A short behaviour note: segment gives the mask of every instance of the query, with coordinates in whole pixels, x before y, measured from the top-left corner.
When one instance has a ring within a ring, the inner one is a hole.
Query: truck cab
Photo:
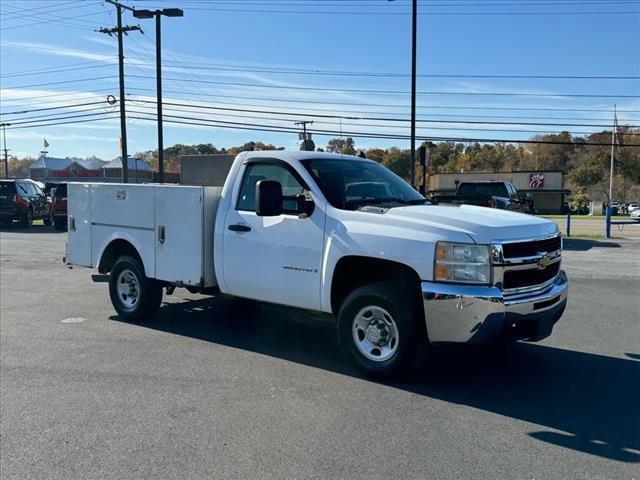
[[[466,205],[431,205],[405,181],[374,161],[344,155],[310,152],[264,151],[242,153],[236,157],[221,187],[140,186],[124,185],[69,185],[69,228],[68,263],[93,267],[109,275],[111,302],[122,317],[135,321],[148,320],[160,304],[163,290],[184,286],[195,292],[218,293],[325,313],[335,317],[338,340],[344,352],[365,375],[376,377],[397,375],[411,369],[433,344],[531,340],[546,338],[565,309],[567,294],[567,277],[560,269],[562,245],[555,222],[509,211]],[[92,230],[75,237],[79,227]],[[82,262],[73,261],[82,250]],[[170,197],[172,212],[166,206]]]

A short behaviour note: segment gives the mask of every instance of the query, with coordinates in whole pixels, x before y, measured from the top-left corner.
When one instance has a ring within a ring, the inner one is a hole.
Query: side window
[[[274,164],[258,163],[248,165],[245,171],[237,204],[237,210],[246,211],[255,211],[255,190],[257,182],[261,180],[273,180],[277,181],[282,185],[283,197],[283,212],[297,212],[297,197],[305,194],[305,190],[296,179],[291,172],[282,166]]]

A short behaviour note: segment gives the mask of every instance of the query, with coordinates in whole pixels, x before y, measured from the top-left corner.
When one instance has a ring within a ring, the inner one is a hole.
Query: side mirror
[[[283,202],[282,187],[279,182],[271,180],[261,180],[256,183],[256,214],[259,216],[277,216],[283,213]]]

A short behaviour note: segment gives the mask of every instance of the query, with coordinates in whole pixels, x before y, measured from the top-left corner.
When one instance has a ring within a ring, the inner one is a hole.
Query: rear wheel
[[[145,276],[143,267],[137,259],[131,256],[122,256],[116,262],[110,273],[109,287],[112,304],[121,318],[128,321],[140,321],[149,320],[159,308],[162,300],[162,287],[160,283]]]
[[[338,315],[338,338],[342,350],[352,361],[358,370],[368,377],[377,378],[385,378],[407,374],[415,368],[424,353],[427,343],[426,331],[412,299],[402,297],[385,284],[371,284],[356,289],[344,300]]]
[[[57,230],[62,231],[66,230],[67,224],[66,217],[58,217],[57,219],[52,214],[51,219],[51,223],[54,227]]]

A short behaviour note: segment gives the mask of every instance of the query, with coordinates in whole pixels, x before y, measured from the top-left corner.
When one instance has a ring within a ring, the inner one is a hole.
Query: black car
[[[45,225],[50,225],[50,203],[47,197],[39,186],[31,180],[23,179],[4,179],[0,181],[0,222],[4,224],[18,221],[22,227],[31,227],[33,220],[40,219],[44,220]]]

